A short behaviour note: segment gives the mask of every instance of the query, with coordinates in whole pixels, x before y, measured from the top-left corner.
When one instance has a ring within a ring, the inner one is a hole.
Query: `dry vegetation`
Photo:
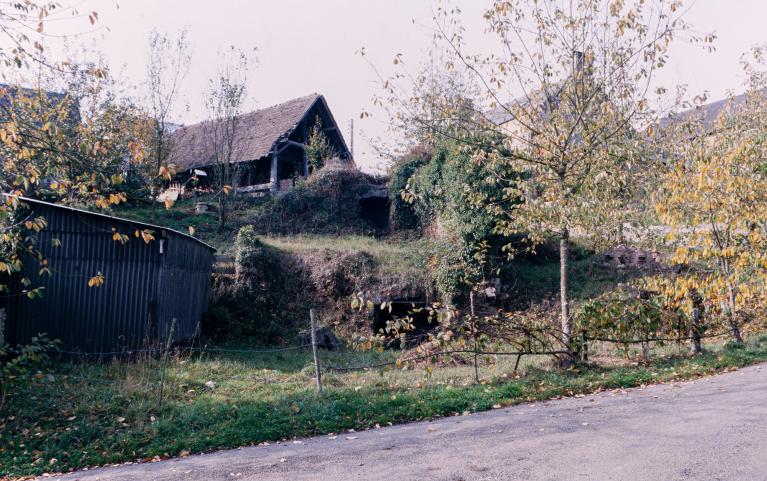
[[[564,373],[540,359],[524,360],[515,373],[513,358],[482,356],[480,366],[481,383],[475,384],[472,365],[373,369],[344,373],[326,372],[324,395],[315,395],[312,376],[311,353],[305,350],[266,353],[205,351],[191,355],[180,351],[164,360],[148,358],[99,362],[58,362],[42,367],[44,374],[32,375],[10,402],[1,423],[0,472],[11,478],[128,461],[145,461],[217,449],[346,430],[372,428],[393,423],[453,415],[529,401],[677,379],[688,379],[767,359],[767,338],[753,337],[741,348],[714,346],[704,355],[688,357],[684,346],[657,347],[655,359],[649,364],[637,363],[634,351],[627,359],[622,351],[602,350],[599,364]],[[407,352],[321,352],[321,363],[327,367],[387,362]],[[254,346],[228,345],[228,349],[250,349]],[[164,371],[162,402],[159,392],[160,378]]]

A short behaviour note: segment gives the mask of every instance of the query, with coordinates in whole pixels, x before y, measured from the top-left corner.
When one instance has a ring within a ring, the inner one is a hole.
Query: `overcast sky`
[[[370,109],[370,99],[376,88],[375,76],[370,67],[356,52],[364,46],[369,59],[385,72],[390,70],[393,56],[400,52],[413,63],[427,49],[430,39],[426,26],[432,21],[432,2],[426,0],[117,0],[71,0],[81,12],[97,11],[99,15],[98,30],[67,40],[72,44],[85,44],[100,49],[113,69],[122,70],[126,80],[140,87],[146,72],[147,37],[152,29],[173,34],[186,27],[193,47],[193,59],[181,92],[189,111],[179,108],[173,115],[178,122],[193,123],[203,119],[204,111],[202,97],[209,77],[216,72],[217,52],[232,44],[245,48],[257,47],[258,64],[251,74],[249,89],[252,104],[255,108],[264,107],[313,92],[324,93],[348,143],[350,119],[355,118],[355,158],[361,167],[369,170],[381,165],[381,161],[369,147],[368,139],[385,134],[385,120],[381,115],[359,120],[360,112]],[[718,36],[716,53],[708,54],[689,46],[679,47],[664,74],[666,84],[688,84],[692,92],[709,91],[713,100],[725,96],[728,90],[740,91],[742,80],[738,63],[741,54],[755,43],[767,41],[767,0],[697,0],[687,18],[698,31],[715,31]],[[489,0],[467,0],[457,2],[463,5],[463,22],[469,31],[479,32],[485,27],[480,13]]]

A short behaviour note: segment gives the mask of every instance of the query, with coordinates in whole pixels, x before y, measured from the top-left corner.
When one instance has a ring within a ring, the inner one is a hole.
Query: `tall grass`
[[[601,364],[568,371],[555,370],[543,359],[526,359],[517,373],[513,369],[513,358],[482,357],[480,366],[481,384],[475,384],[471,365],[432,366],[430,371],[423,365],[405,369],[373,370],[325,374],[324,393],[320,397],[314,391],[311,355],[307,350],[261,353],[203,352],[194,355],[177,353],[167,359],[163,402],[161,406],[157,398],[162,361],[150,357],[104,362],[59,362],[30,377],[22,389],[11,394],[0,424],[0,473],[10,478],[119,462],[152,459],[302,436],[422,419],[610,388],[621,388],[674,379],[685,379],[767,360],[767,336],[753,337],[744,348],[713,346],[702,356],[691,357],[672,345],[656,350],[654,359],[647,365],[605,350],[599,357]],[[325,366],[376,364],[394,359],[396,352],[322,352],[321,363]]]

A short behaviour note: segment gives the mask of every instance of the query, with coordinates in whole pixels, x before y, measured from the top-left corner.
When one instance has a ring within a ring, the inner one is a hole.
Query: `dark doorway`
[[[390,202],[388,197],[366,197],[359,200],[361,209],[360,213],[363,220],[373,228],[379,231],[384,231],[388,230],[389,224]]]
[[[376,335],[386,331],[387,322],[409,317],[412,321],[414,329],[408,332],[406,337],[408,345],[414,345],[419,344],[425,340],[428,332],[435,328],[437,324],[437,320],[431,318],[430,311],[424,302],[408,300],[397,300],[391,302],[391,310],[388,305],[383,310],[380,306],[376,306],[373,313],[372,329]],[[387,336],[392,338],[391,348],[399,345],[399,341],[395,341],[394,336]]]

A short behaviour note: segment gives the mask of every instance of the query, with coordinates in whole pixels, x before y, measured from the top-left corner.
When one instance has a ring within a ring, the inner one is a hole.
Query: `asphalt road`
[[[279,480],[294,481],[317,480],[418,480],[463,481],[486,480],[767,480],[767,364],[695,381],[608,392],[590,396],[522,405],[475,414],[360,432],[318,437],[267,446],[251,447],[153,463],[104,468],[63,476],[62,480],[206,480]]]

